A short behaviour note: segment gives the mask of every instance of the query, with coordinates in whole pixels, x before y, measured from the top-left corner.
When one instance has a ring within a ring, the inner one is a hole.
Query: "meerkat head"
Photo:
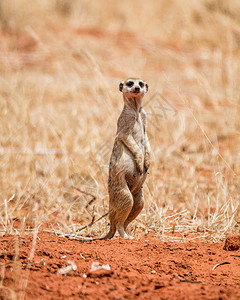
[[[130,97],[138,98],[142,98],[144,95],[148,90],[148,84],[142,80],[141,79],[131,78],[126,79],[128,80],[122,81],[119,85],[119,89],[123,94],[129,98]]]

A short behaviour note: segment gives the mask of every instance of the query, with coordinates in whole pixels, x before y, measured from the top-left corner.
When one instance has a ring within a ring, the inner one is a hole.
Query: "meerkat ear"
[[[123,80],[119,85],[119,89],[122,93],[124,83]]]
[[[146,83],[145,87],[146,85],[146,93],[148,90],[148,84]]]

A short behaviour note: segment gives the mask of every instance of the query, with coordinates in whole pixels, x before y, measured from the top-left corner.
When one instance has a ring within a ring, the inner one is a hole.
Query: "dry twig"
[[[95,216],[93,216],[92,221],[87,225],[83,226],[83,227],[76,230],[76,232],[79,232],[87,228],[88,227],[90,227],[97,222],[108,215],[108,212],[106,213],[100,217],[95,221]]]
[[[194,280],[182,278],[177,274],[175,272],[174,276],[178,279],[179,279],[180,282],[197,283],[206,284],[206,282]]]
[[[94,195],[88,192],[82,190],[75,186],[72,186],[72,188],[76,189],[78,192],[79,190],[79,192],[92,197],[92,198],[87,204],[85,207],[86,208],[93,203],[96,199],[96,195]]]
[[[27,267],[35,265],[40,263],[44,261],[44,259],[40,259],[42,260],[30,263],[25,264],[21,264],[22,267]],[[3,266],[8,265],[16,262],[14,261],[8,261],[10,262],[1,263],[0,266]]]
[[[223,263],[219,263],[215,265],[212,269],[212,271],[216,269],[218,267],[225,264],[230,264],[230,262],[221,262]]]

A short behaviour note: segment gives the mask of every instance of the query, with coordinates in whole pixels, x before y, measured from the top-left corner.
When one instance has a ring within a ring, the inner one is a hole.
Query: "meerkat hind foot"
[[[129,240],[133,240],[135,238],[132,236],[127,234],[127,237],[125,239]]]
[[[130,240],[131,240],[135,238],[131,236],[126,233],[124,229],[123,225],[119,227],[118,230],[121,237],[125,239]]]
[[[134,238],[134,237],[126,233],[122,236],[121,237],[127,240],[133,240]]]

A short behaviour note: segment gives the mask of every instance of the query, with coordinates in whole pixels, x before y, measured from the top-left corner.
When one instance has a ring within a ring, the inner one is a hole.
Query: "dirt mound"
[[[240,235],[231,235],[227,237],[225,242],[224,249],[228,251],[230,251],[239,250],[240,248]]]
[[[156,237],[149,235],[133,241],[128,241],[117,238],[112,240],[88,242],[84,243],[59,237],[46,233],[39,233],[35,239],[31,236],[20,237],[7,235],[0,238],[1,285],[0,290],[1,299],[8,299],[16,293],[17,298],[32,299],[121,299],[125,298],[130,299],[232,299],[240,299],[240,249],[233,253],[223,250],[224,242],[213,243],[198,241],[184,243],[168,242],[162,242]]]

